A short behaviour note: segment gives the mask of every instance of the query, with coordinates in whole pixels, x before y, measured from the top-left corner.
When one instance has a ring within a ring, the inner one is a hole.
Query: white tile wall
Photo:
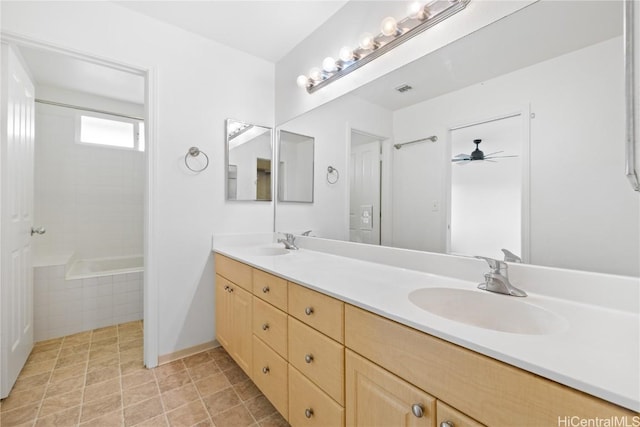
[[[143,273],[128,273],[99,277],[68,280],[64,278],[64,265],[58,266],[34,267],[34,340],[40,341],[101,327],[143,319]]]

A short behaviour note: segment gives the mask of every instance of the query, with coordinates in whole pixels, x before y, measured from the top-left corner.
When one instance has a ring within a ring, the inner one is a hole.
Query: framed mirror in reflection
[[[313,190],[314,166],[314,138],[312,137],[291,132],[284,130],[279,130],[279,150],[278,154],[279,158],[278,171],[278,201],[285,202],[312,203],[314,194]]]
[[[344,96],[283,124],[282,128],[314,136],[317,142],[316,155],[350,177],[332,186],[316,185],[316,203],[303,211],[281,203],[276,206],[276,230],[312,229],[317,237],[378,244],[375,232],[379,232],[379,245],[442,253],[502,257],[539,265],[631,276],[640,276],[640,197],[629,186],[624,173],[625,127],[622,25],[622,1],[539,1],[431,53]],[[357,135],[375,135],[380,146],[367,171],[357,165]],[[369,192],[371,203],[355,196],[353,185],[360,173],[364,185],[360,192]]]
[[[273,156],[272,129],[231,119],[226,119],[226,154],[226,199],[234,201],[272,201],[272,160]]]

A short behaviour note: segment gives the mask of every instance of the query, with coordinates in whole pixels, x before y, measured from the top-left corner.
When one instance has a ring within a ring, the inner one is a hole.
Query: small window
[[[91,114],[83,113],[78,115],[77,128],[77,142],[83,144],[88,144],[143,151],[145,150],[144,127],[144,122],[142,121],[103,114]]]

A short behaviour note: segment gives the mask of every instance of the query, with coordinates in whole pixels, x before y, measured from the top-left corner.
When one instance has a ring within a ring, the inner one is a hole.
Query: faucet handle
[[[501,250],[504,254],[504,261],[522,263],[522,258],[507,249],[501,249]]]
[[[312,231],[313,230],[308,230],[300,234],[303,236],[310,236],[310,234]]]
[[[482,256],[475,256],[475,258],[485,260],[489,265],[493,273],[500,274],[501,274],[507,270],[508,266],[504,261]]]

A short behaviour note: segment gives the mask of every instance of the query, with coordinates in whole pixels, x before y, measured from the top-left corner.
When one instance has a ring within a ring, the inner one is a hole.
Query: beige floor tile
[[[202,397],[202,399],[206,406],[211,416],[216,415],[240,404],[241,401],[233,389],[230,387],[226,389],[208,396]]]
[[[27,377],[44,373],[51,372],[54,368],[57,359],[46,360],[48,361],[36,362],[27,362],[21,371],[19,376]]]
[[[206,396],[218,392],[231,386],[231,384],[223,373],[218,373],[207,377],[195,383],[198,390],[202,396]]]
[[[165,414],[162,414],[144,421],[136,425],[135,427],[164,427],[168,426],[168,424],[167,419]]]
[[[251,414],[256,420],[260,420],[272,415],[276,412],[276,410],[266,397],[262,395],[250,400],[246,401],[245,405]]]
[[[219,346],[220,347],[217,347],[207,351],[207,352],[214,360],[218,360],[219,358],[228,357],[229,357],[227,352],[226,351],[223,347]]]
[[[238,365],[233,368],[223,371],[223,375],[224,374],[231,384],[237,384],[245,381],[249,379],[249,378],[245,373]]]
[[[86,422],[121,409],[122,405],[122,398],[120,393],[109,395],[83,404],[82,407],[80,422]]]
[[[88,353],[90,345],[88,342],[84,344],[75,345],[75,346],[64,347],[60,350],[59,355],[60,358],[63,358],[77,354],[84,353]]]
[[[125,426],[132,426],[157,416],[163,414],[163,409],[160,396],[153,398],[128,407],[124,408],[124,414]]]
[[[198,365],[209,362],[213,360],[207,352],[201,352],[194,355],[182,359],[187,369],[192,368]]]
[[[205,378],[211,375],[221,372],[216,363],[212,360],[201,364],[199,364],[187,369],[193,381],[197,381],[201,379]]]
[[[122,384],[122,388],[127,389],[151,381],[155,381],[154,371],[145,369],[143,370],[137,371],[131,374],[122,376],[121,378]]]
[[[82,427],[120,427],[124,426],[124,421],[123,414],[122,410],[116,410],[88,421],[79,425]]]
[[[87,332],[82,332],[68,336],[65,336],[62,345],[63,348],[73,346],[80,344],[88,343],[91,339],[92,331],[85,331]]]
[[[150,382],[146,383],[130,388],[123,390],[123,406],[126,407],[149,399],[153,397],[159,396],[159,391],[155,380]]]
[[[92,340],[91,343],[91,349],[109,346],[111,346],[118,343],[118,339],[117,335],[111,335],[113,336],[102,338],[104,339],[98,340]]]
[[[45,394],[46,384],[42,384],[40,385],[22,390],[12,390],[9,396],[2,401],[2,405],[0,409],[0,413],[11,410],[36,402],[40,402]]]
[[[83,363],[87,361],[89,356],[88,352],[83,352],[79,353],[73,354],[63,357],[59,357],[55,366],[56,368],[60,368],[74,365]]]
[[[224,371],[238,366],[228,355],[223,355],[225,356],[221,356],[216,359],[214,358],[220,369]]]
[[[103,398],[112,394],[121,392],[120,378],[116,377],[116,378],[87,386],[84,390],[83,402],[86,403],[98,399]]]
[[[86,374],[86,386],[102,382],[120,376],[120,371],[118,367],[114,366],[96,369]]]
[[[197,400],[171,411],[166,413],[170,426],[175,427],[191,426],[201,421],[206,420],[210,417],[207,411],[200,400]]]
[[[206,420],[201,421],[193,425],[192,427],[216,427],[210,419],[206,419]]]
[[[177,372],[162,378],[158,378],[158,385],[161,393],[180,387],[191,382],[191,380],[186,370],[182,370],[184,371]]]
[[[45,417],[39,417],[36,421],[35,427],[61,427],[74,426],[78,424],[80,414],[81,406],[76,406],[65,410],[61,411]]]
[[[90,359],[95,359],[108,356],[110,355],[117,354],[119,351],[117,343],[112,344],[107,344],[96,346],[91,346],[89,353]]]
[[[44,399],[42,406],[38,415],[40,417],[45,417],[54,413],[62,411],[77,406],[81,404],[83,390],[80,388],[64,394],[54,396]]]
[[[143,343],[141,340],[135,339],[134,340],[126,341],[120,341],[119,344],[119,351],[122,352],[135,349],[141,351],[142,347],[143,347]]]
[[[37,352],[34,351],[33,350],[28,359],[28,362],[39,363],[37,362],[42,362],[54,359],[59,355],[60,349],[53,349],[53,350]]]
[[[55,369],[51,375],[50,382],[57,383],[65,380],[72,377],[80,376],[84,376],[86,372],[87,366],[86,361],[78,364]]]
[[[55,350],[59,350],[62,345],[63,338],[59,338],[50,340],[46,341],[43,341],[35,344],[32,353],[36,353],[45,352]]]
[[[14,392],[20,390],[25,390],[34,387],[40,386],[46,384],[52,376],[50,372],[40,374],[28,377],[19,376],[11,392]]]
[[[31,422],[36,418],[37,411],[40,406],[41,402],[34,402],[36,403],[29,404],[16,409],[0,413],[0,425],[4,427],[12,427]]]
[[[246,380],[246,381],[235,384],[233,386],[234,389],[241,399],[241,400],[245,401],[256,397],[262,394],[254,383],[250,380]]]
[[[255,421],[247,409],[243,405],[239,405],[220,413],[212,416],[214,423],[218,426],[223,426],[244,427],[253,425]]]
[[[157,378],[159,379],[185,370],[186,368],[182,360],[177,360],[157,367],[153,370]]]
[[[170,411],[183,405],[199,399],[200,397],[195,387],[192,383],[190,383],[183,386],[166,392],[161,395],[162,400],[166,411]]]
[[[131,361],[126,361],[121,363],[120,366],[120,370],[122,375],[126,375],[131,374],[137,371],[143,370],[147,370],[146,369],[142,360],[129,360]]]
[[[112,354],[105,357],[94,359],[90,359],[88,363],[87,370],[91,371],[102,368],[111,367],[116,367],[119,365],[120,359],[118,354]]]
[[[85,379],[84,375],[79,375],[81,376],[70,377],[55,383],[50,383],[47,387],[46,391],[45,398],[47,398],[67,393],[80,388],[84,386]]]
[[[264,419],[259,421],[260,427],[291,427],[288,423],[282,416],[282,415],[277,412],[276,413]]]

